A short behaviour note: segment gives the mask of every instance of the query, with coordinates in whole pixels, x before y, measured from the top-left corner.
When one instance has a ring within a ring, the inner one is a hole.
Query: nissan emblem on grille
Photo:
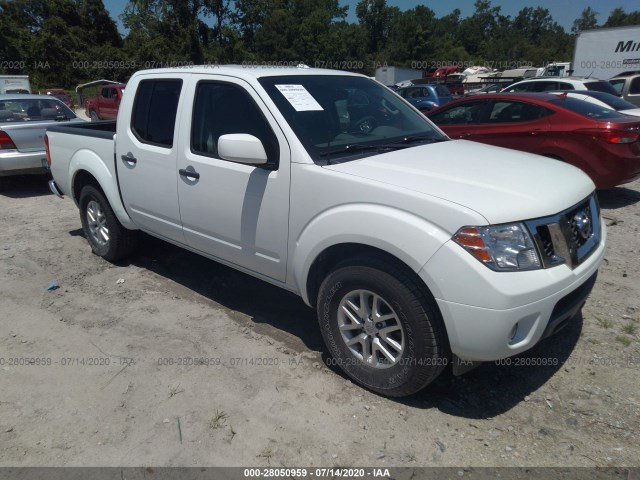
[[[590,217],[587,211],[581,210],[574,215],[573,222],[578,233],[583,240],[587,240],[591,236],[592,232],[592,226]]]

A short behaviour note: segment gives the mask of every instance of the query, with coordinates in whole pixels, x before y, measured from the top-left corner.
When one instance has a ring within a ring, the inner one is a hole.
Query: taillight
[[[0,131],[0,150],[7,149],[16,149],[16,147],[14,143],[7,133],[3,131]]]
[[[51,167],[51,159],[49,145],[48,135],[45,132],[44,140],[45,148],[46,160],[49,167]]]
[[[586,134],[594,139],[597,139],[612,144],[623,144],[637,142],[640,138],[640,131],[637,126],[625,130],[611,129],[584,129],[578,130],[578,133]]]

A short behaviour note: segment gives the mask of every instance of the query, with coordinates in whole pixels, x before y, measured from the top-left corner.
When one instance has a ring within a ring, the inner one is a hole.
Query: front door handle
[[[544,130],[538,129],[531,131],[531,135],[538,135],[544,132]]]
[[[130,151],[126,155],[122,155],[121,158],[124,161],[130,164],[136,164],[137,162],[137,160]]]
[[[180,169],[179,172],[180,175],[186,177],[193,179],[197,179],[201,178],[199,173],[192,170]]]

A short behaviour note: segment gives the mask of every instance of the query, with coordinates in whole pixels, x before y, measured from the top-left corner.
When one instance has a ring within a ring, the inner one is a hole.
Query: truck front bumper
[[[606,230],[603,225],[600,244],[583,263],[574,269],[564,265],[538,270],[518,272],[496,272],[484,266],[453,241],[448,242],[435,254],[419,273],[433,293],[442,314],[453,354],[465,361],[495,361],[521,353],[533,347],[542,339],[561,329],[581,308],[594,285],[599,266],[604,256],[606,239]]]

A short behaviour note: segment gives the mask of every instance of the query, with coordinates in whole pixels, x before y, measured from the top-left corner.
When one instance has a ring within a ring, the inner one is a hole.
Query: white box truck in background
[[[28,75],[0,75],[0,94],[15,93],[27,94],[32,93]]]
[[[640,25],[611,28],[602,28],[580,32],[576,38],[572,68],[573,68],[572,76],[591,77],[606,80],[628,71],[640,70]]]
[[[423,76],[422,70],[405,68],[390,66],[383,67],[377,67],[375,75],[375,80],[376,80],[384,85],[395,85],[403,81],[412,80],[420,78]]]

